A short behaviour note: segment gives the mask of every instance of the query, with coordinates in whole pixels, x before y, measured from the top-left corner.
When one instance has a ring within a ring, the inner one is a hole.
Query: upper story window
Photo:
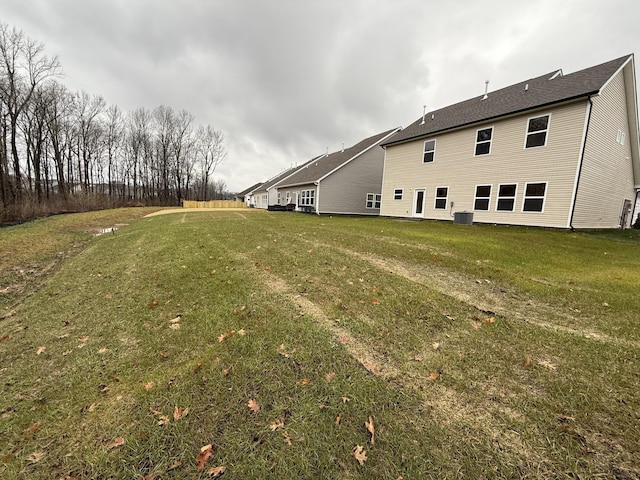
[[[475,152],[475,156],[490,154],[491,150],[491,146],[493,127],[478,130],[476,135]]]
[[[516,194],[517,184],[501,184],[499,186],[497,202],[496,211],[514,211]]]
[[[448,187],[436,187],[435,203],[434,208],[437,209],[447,209]]]
[[[403,198],[403,189],[395,189],[394,192],[394,200],[402,200]]]
[[[478,185],[476,187],[474,201],[474,210],[479,210],[488,211],[490,206],[490,200],[492,185]]]
[[[525,212],[541,212],[543,211],[547,182],[540,182],[538,183],[526,183],[522,210]]]
[[[429,140],[424,142],[423,161],[423,163],[433,162],[435,157],[436,140]]]
[[[534,147],[545,146],[549,127],[549,115],[545,115],[540,117],[530,118],[528,121],[525,148],[530,148]]]

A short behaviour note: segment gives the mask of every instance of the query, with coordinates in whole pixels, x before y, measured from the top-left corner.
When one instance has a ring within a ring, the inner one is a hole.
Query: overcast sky
[[[405,127],[421,116],[423,104],[430,110],[483,94],[487,78],[493,90],[558,69],[566,74],[632,53],[640,54],[639,0],[483,0],[41,0],[0,0],[0,19],[43,44],[48,55],[59,57],[65,74],[61,81],[71,90],[95,94],[126,111],[165,105],[194,114],[196,125],[210,125],[223,132],[229,158],[214,176],[225,180],[230,191],[239,191],[328,150],[334,151],[372,135],[399,126]]]

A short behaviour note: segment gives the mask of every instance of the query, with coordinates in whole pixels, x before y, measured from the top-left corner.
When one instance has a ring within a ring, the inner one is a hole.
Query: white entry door
[[[425,189],[414,189],[414,199],[413,203],[414,207],[413,212],[413,217],[424,217],[424,210],[426,197],[426,193]]]

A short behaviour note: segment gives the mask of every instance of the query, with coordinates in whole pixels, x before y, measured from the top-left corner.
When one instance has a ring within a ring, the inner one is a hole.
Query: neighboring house
[[[292,167],[282,172],[271,178],[266,182],[262,184],[251,192],[256,208],[267,209],[276,205],[285,206],[292,202],[287,202],[284,198],[279,195],[276,187],[278,183],[289,177],[306,165],[306,163],[298,166]],[[311,159],[308,163],[316,159]]]
[[[385,157],[381,215],[451,220],[455,212],[472,212],[474,222],[568,228],[625,228],[629,226],[640,188],[640,168],[636,82],[633,54],[564,76],[559,70],[428,113],[384,143]]]
[[[373,136],[363,140],[352,147],[318,157],[299,168],[296,172],[277,183],[277,195],[286,203],[296,204],[296,210],[308,211],[317,213],[379,215],[384,152],[380,147],[381,143],[401,129],[397,128]]]
[[[250,193],[254,190],[261,186],[262,184],[260,181],[252,186],[246,189],[239,193],[235,194],[234,199],[234,200],[242,202],[245,202],[249,207],[250,197]]]

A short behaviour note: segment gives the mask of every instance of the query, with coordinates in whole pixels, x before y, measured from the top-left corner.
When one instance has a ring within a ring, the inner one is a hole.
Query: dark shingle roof
[[[564,76],[559,70],[488,93],[487,99],[480,96],[425,114],[425,124],[422,124],[422,117],[383,143],[383,146],[399,143],[480,122],[558,103],[585,97],[597,93],[607,82],[632,56],[629,55]]]
[[[369,148],[377,145],[387,137],[399,129],[395,128],[372,136],[361,141],[351,147],[319,157],[306,164],[293,175],[282,182],[278,187],[313,183],[320,179],[337,168],[343,165],[353,158]]]
[[[240,192],[235,195],[237,197],[245,196],[257,188],[262,185],[262,182],[259,182],[241,192]]]

